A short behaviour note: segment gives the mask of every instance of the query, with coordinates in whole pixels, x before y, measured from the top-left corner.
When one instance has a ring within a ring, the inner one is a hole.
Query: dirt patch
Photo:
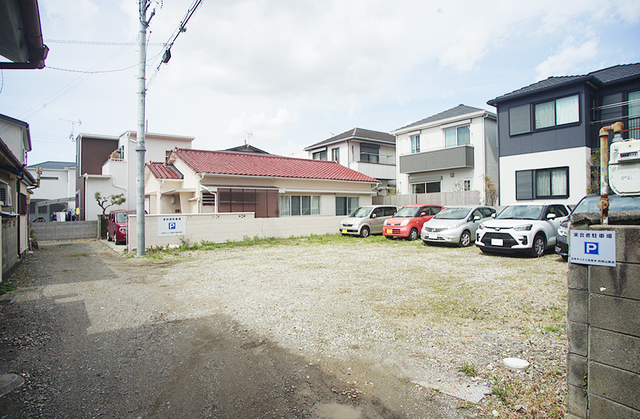
[[[321,417],[324,412],[342,412],[343,417],[485,417],[494,410],[503,417],[563,417],[566,394],[565,378],[566,264],[554,255],[531,259],[484,255],[474,248],[425,247],[417,242],[352,239],[326,243],[298,240],[288,244],[264,245],[182,253],[161,258],[125,259],[98,242],[73,243],[69,246],[44,246],[29,264],[29,275],[11,296],[17,303],[0,308],[3,323],[12,324],[1,331],[4,340],[22,330],[22,340],[31,344],[0,341],[15,350],[10,369],[26,377],[26,385],[0,400],[0,409],[21,406],[24,418],[37,408],[79,409],[83,416],[160,417],[183,411],[187,416],[234,417]],[[476,405],[437,391],[438,383],[494,390]],[[512,373],[502,366],[502,358],[520,357],[532,363],[527,373]],[[44,400],[22,399],[45,393]]]

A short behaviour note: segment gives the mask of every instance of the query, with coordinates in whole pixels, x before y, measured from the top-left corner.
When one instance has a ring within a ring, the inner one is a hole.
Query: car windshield
[[[126,223],[127,221],[127,217],[128,213],[120,212],[118,213],[116,213],[116,222],[119,223]]]
[[[616,195],[609,195],[609,212],[630,211],[636,211],[640,210],[640,197],[623,197]],[[600,200],[600,195],[592,195],[584,198],[576,207],[572,214],[591,212],[601,212],[597,205]]]
[[[539,205],[515,205],[506,207],[496,218],[499,219],[539,219],[543,208],[543,206]]]
[[[368,217],[371,212],[373,208],[374,207],[359,207],[351,213],[350,217],[359,218],[363,218]]]
[[[469,208],[447,208],[437,214],[434,218],[437,219],[455,220],[464,219],[469,214],[470,210]]]
[[[419,217],[420,215],[420,211],[421,207],[402,207],[395,215],[395,217]]]

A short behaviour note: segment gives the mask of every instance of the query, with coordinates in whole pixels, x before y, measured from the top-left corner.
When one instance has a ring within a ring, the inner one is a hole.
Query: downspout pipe
[[[609,186],[608,178],[609,146],[609,132],[613,131],[616,134],[620,134],[625,125],[621,122],[617,122],[609,126],[602,127],[599,133],[600,139],[600,190],[601,198],[598,204],[598,207],[601,211],[601,218],[603,226],[609,224],[608,216],[609,204],[608,192]]]

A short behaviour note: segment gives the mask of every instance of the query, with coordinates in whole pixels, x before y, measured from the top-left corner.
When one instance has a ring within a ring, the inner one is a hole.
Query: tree
[[[106,210],[110,207],[115,205],[119,205],[123,204],[126,200],[124,193],[102,197],[101,192],[95,192],[94,196],[98,204],[101,208],[103,212],[102,215],[104,220],[106,217]]]
[[[489,175],[484,175],[485,187],[485,204],[491,206],[495,204],[498,198],[498,192],[497,185],[494,183]]]

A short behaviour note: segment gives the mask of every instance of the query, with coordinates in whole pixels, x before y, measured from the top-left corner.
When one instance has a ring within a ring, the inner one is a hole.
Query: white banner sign
[[[570,243],[569,262],[580,264],[597,265],[615,267],[616,263],[615,231],[596,231],[570,230]]]
[[[158,237],[166,236],[181,235],[186,235],[186,216],[167,216],[165,217],[158,217]]]

